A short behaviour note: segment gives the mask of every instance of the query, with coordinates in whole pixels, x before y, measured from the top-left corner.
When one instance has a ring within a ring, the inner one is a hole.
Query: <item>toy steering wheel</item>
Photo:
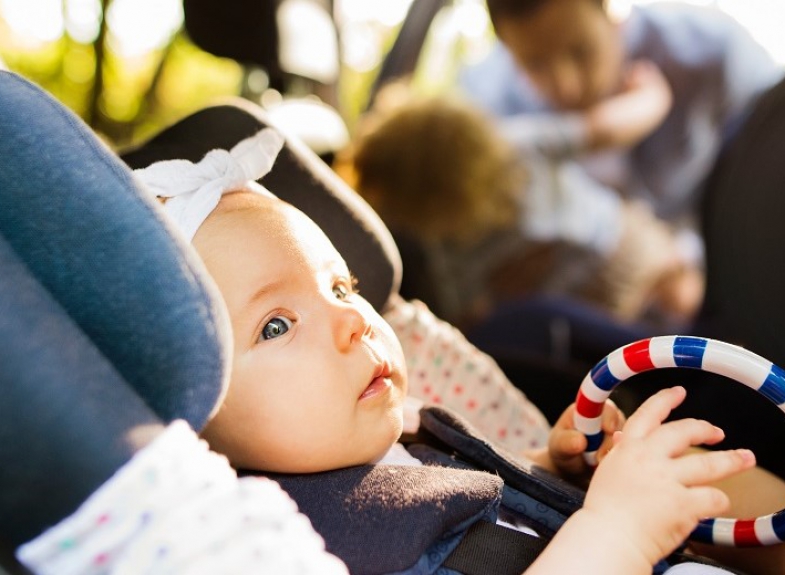
[[[586,436],[588,445],[585,455],[586,461],[593,466],[597,464],[597,451],[602,443],[601,416],[605,401],[618,384],[636,374],[655,369],[674,367],[693,368],[729,377],[757,391],[785,412],[785,370],[748,350],[720,341],[697,337],[675,336],[663,336],[641,340],[615,350],[594,366],[584,379],[577,395],[574,421],[576,428]],[[785,510],[752,519],[715,518],[702,520],[689,538],[693,540],[722,546],[750,547],[776,544],[785,541]]]

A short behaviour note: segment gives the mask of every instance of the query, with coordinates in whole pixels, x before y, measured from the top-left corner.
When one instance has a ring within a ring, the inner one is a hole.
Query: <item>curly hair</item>
[[[464,101],[452,97],[438,96],[409,100],[379,115],[371,127],[357,138],[353,161],[357,179],[356,187],[391,228],[405,231],[415,237],[457,242],[476,241],[491,232],[509,225],[517,218],[519,202],[515,202],[525,186],[525,173],[515,151],[496,131],[490,118]]]

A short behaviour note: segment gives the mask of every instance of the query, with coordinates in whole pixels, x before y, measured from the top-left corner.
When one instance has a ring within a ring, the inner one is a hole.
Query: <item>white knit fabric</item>
[[[165,198],[164,210],[190,243],[199,227],[216,207],[224,193],[239,189],[249,182],[258,180],[269,172],[284,143],[283,137],[276,131],[270,128],[265,128],[253,136],[238,143],[229,151],[218,149],[208,152],[200,162],[194,163],[187,160],[168,160],[157,162],[145,168],[134,170],[135,176],[150,193],[159,198]],[[258,185],[250,189],[270,194],[271,193]]]
[[[278,484],[265,478],[238,478],[226,459],[210,451],[185,422],[179,421],[170,425],[164,433],[138,453],[72,515],[16,550],[18,559],[35,573],[46,575],[148,574],[283,573],[297,575],[348,574],[344,564],[324,550],[324,542]]]

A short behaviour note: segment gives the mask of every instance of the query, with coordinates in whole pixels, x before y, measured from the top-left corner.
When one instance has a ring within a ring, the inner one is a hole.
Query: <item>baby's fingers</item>
[[[689,490],[689,509],[684,509],[684,513],[688,513],[698,520],[705,518],[720,516],[730,508],[730,500],[727,494],[715,487],[701,486],[703,487],[694,487]]]
[[[683,457],[676,460],[678,478],[685,486],[696,486],[715,482],[740,472],[754,467],[756,462],[754,454],[750,450],[744,449],[723,451],[701,452]]]
[[[660,426],[674,408],[684,400],[686,393],[684,388],[679,386],[661,390],[646,400],[630,417],[624,427],[624,435],[634,438],[643,438]]]
[[[625,415],[611,399],[607,399],[603,408],[602,417],[602,421],[601,425],[603,432],[609,435],[613,435],[616,431],[620,431],[624,426],[626,421]]]
[[[648,440],[650,447],[663,455],[674,457],[682,455],[691,447],[704,444],[711,445],[719,443],[724,437],[724,433],[721,429],[706,421],[693,418],[686,418],[666,423],[650,434]]]

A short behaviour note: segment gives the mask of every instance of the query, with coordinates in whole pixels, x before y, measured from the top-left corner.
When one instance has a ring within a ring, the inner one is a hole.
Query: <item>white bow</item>
[[[276,131],[270,128],[265,128],[253,136],[238,143],[229,151],[218,149],[208,152],[200,162],[194,163],[187,160],[169,160],[157,162],[145,168],[134,170],[135,177],[156,197],[165,198],[164,210],[182,232],[190,243],[199,227],[216,207],[224,193],[238,189],[250,181],[258,180],[269,172],[284,143],[283,137]],[[272,194],[263,188],[254,187],[255,191]]]

